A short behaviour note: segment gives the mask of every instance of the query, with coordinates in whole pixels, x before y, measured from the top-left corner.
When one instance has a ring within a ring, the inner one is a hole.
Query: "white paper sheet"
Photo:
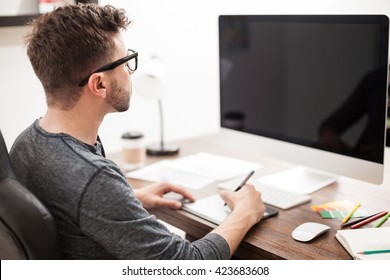
[[[207,153],[199,153],[187,156],[174,160],[163,160],[134,171],[127,173],[127,177],[131,178],[155,182],[160,182],[165,181],[181,185],[190,189],[199,189],[217,181],[224,181],[241,175],[245,175],[251,171],[259,169],[262,165],[255,163],[218,155]]]
[[[147,166],[138,170],[127,173],[127,177],[131,178],[149,181],[154,182],[161,182],[165,181],[170,183],[177,184],[189,189],[198,189],[206,186],[216,181],[212,178],[211,178],[179,169],[172,165],[171,161],[163,160],[156,163]]]
[[[230,157],[223,156],[215,154],[202,152],[183,157],[173,161],[173,165],[182,170],[186,170],[192,173],[198,174],[212,178],[219,182],[234,178],[241,175],[246,175],[252,170],[257,170],[261,168],[260,164]]]

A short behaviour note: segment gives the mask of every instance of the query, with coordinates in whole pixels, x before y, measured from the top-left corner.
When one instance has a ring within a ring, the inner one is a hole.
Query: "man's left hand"
[[[179,209],[183,206],[181,202],[173,199],[164,198],[163,195],[170,192],[174,192],[182,195],[186,199],[190,200],[192,203],[196,199],[187,191],[181,186],[165,182],[161,183],[155,183],[139,189],[134,190],[137,197],[142,203],[145,208],[149,209],[161,207],[166,207],[174,209]]]

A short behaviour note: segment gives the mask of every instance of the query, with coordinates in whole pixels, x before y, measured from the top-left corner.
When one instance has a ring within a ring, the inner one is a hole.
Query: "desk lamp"
[[[163,112],[162,97],[164,93],[166,85],[166,73],[163,63],[162,59],[158,56],[152,56],[144,65],[142,69],[134,75],[134,85],[135,93],[142,97],[157,100],[159,109],[160,131],[160,143],[152,145],[146,147],[146,151],[148,155],[158,156],[171,155],[177,154],[179,150],[179,147],[175,145],[166,145],[164,141],[164,123]]]

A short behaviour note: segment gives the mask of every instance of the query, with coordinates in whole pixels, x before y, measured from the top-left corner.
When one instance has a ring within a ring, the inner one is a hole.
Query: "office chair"
[[[0,132],[0,259],[61,259],[61,252],[54,220],[49,212],[41,202],[28,190],[18,182],[14,174],[8,152],[1,131]]]

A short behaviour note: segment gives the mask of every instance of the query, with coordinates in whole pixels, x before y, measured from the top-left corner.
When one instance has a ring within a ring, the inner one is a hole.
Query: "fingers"
[[[164,193],[173,192],[180,194],[185,198],[193,202],[195,201],[195,197],[182,187],[181,186],[169,183],[161,183],[161,188],[162,186],[163,190]]]
[[[182,207],[182,203],[178,201],[174,200],[167,199],[163,198],[160,198],[156,199],[156,205],[158,205],[158,207],[165,207],[177,210],[181,208]]]
[[[245,184],[240,190],[236,192],[225,190],[220,191],[220,195],[223,200],[225,201],[229,208],[233,210],[237,205],[240,205],[249,206],[248,203],[250,204],[252,201],[256,201],[261,200],[261,196],[259,192],[256,190],[252,184]]]
[[[230,191],[225,190],[221,190],[220,193],[221,198],[222,198],[230,209],[233,209],[233,204],[231,196],[232,192]]]

